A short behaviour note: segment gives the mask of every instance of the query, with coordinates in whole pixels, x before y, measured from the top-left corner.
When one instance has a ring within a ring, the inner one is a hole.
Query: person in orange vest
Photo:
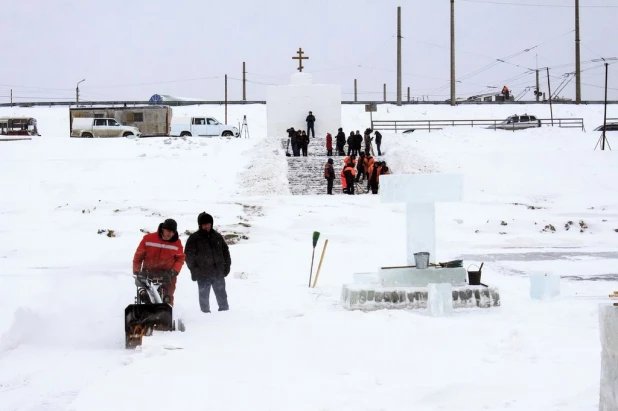
[[[367,153],[366,152],[366,156],[364,160],[365,164],[364,166],[365,170],[365,174],[367,179],[367,192],[371,191],[370,190],[370,178],[372,174],[374,166],[375,161],[371,154]]]
[[[346,183],[347,189],[347,194],[352,195],[356,194],[355,193],[355,179],[356,171],[352,162],[349,162],[342,171],[343,172]]]
[[[502,94],[504,95],[505,101],[509,101],[510,92],[506,85],[505,85],[502,90]]]

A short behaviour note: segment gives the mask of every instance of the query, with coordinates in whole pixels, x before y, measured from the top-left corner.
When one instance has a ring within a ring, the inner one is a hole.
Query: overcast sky
[[[409,86],[413,97],[427,96],[431,99],[447,99],[449,94],[450,0],[315,0],[309,1],[287,0],[200,0],[3,0],[0,45],[0,101],[8,102],[9,89],[13,89],[15,101],[74,99],[76,82],[85,78],[80,87],[82,100],[147,99],[155,93],[186,97],[222,100],[224,96],[224,74],[229,76],[228,99],[241,100],[242,61],[247,64],[247,100],[265,100],[267,84],[287,84],[298,63],[291,58],[300,46],[306,51],[305,71],[313,74],[314,82],[341,84],[345,99],[353,99],[353,79],[358,79],[359,100],[382,100],[382,84],[387,83],[388,99],[396,99],[396,7],[402,5],[403,67],[404,100]],[[460,98],[509,86],[516,96],[535,84],[535,75],[526,71],[538,67],[551,67],[552,91],[558,90],[565,74],[575,70],[574,21],[574,0],[456,0],[457,93]],[[603,99],[604,63],[589,61],[603,57],[618,57],[618,2],[614,0],[581,0],[582,96],[584,100]],[[618,64],[609,65],[609,99],[618,99]],[[574,98],[575,83],[572,79],[559,95]],[[547,92],[547,75],[541,74],[541,89]],[[523,99],[533,99],[530,91]]]

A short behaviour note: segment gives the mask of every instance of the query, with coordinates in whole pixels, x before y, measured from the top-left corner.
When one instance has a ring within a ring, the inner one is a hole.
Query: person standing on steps
[[[332,156],[333,146],[332,144],[333,140],[332,135],[329,133],[327,133],[326,138],[326,142],[327,156]]]
[[[307,156],[308,154],[308,147],[310,140],[308,135],[303,129],[301,137],[302,139],[302,154],[303,156]]]
[[[337,156],[341,156],[345,155],[344,148],[346,140],[345,133],[344,133],[342,128],[338,128],[338,135],[337,133],[336,138]]]
[[[369,128],[365,130],[364,137],[365,149],[365,153],[371,153],[371,144],[373,139],[370,134],[371,134],[372,130]]]
[[[307,134],[309,137],[310,131],[315,139],[315,137],[314,124],[316,120],[315,117],[312,113],[312,111],[309,111],[309,113],[306,119],[307,125]]]
[[[329,195],[333,195],[332,191],[333,189],[333,185],[335,177],[335,174],[333,164],[334,162],[332,158],[329,158],[326,163],[324,167],[324,176],[327,181],[327,194]]]
[[[228,246],[220,233],[213,229],[213,217],[209,214],[203,212],[198,215],[198,231],[190,235],[185,246],[186,263],[191,273],[191,279],[198,282],[199,302],[202,312],[210,313],[209,295],[212,287],[217,301],[219,311],[228,311],[229,307],[226,290],[225,277],[229,274],[231,267],[231,259]]]
[[[382,156],[381,150],[380,148],[382,140],[382,136],[380,132],[379,131],[375,131],[375,141],[378,153],[378,156]]]

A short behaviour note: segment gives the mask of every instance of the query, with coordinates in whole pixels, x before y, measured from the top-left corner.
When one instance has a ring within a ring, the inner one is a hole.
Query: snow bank
[[[618,308],[612,304],[603,304],[599,306],[599,313],[602,351],[601,352],[601,369],[600,398],[599,411],[613,411],[618,410]]]
[[[248,164],[246,169],[240,172],[238,177],[241,189],[239,194],[244,195],[256,196],[267,195],[289,195],[290,193],[287,176],[287,162],[285,154],[285,150],[281,149],[281,138],[277,137],[268,137],[257,144],[252,148],[244,152],[242,156],[249,156],[253,158]]]

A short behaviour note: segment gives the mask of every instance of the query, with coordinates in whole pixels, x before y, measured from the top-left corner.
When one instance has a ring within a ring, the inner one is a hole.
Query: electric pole
[[[551,89],[549,72],[549,68],[547,66],[546,71],[547,69],[548,87],[549,101],[551,118],[551,122],[552,126],[554,125],[553,118],[552,98]]]
[[[581,104],[581,76],[580,53],[580,35],[579,12],[579,0],[575,0],[575,44],[576,48],[575,52],[576,64],[576,104]]]
[[[451,0],[451,61],[451,105],[454,106],[456,105],[456,101],[455,68],[455,7],[454,0]]]
[[[538,103],[541,93],[541,85],[539,82],[539,69],[536,69],[536,93],[533,94],[536,94],[536,100]]]
[[[407,87],[407,101],[410,102],[410,87]]]
[[[242,65],[243,69],[242,86],[242,100],[245,101],[246,101],[246,68],[245,63],[244,61]]]
[[[402,105],[402,68],[401,45],[401,7],[397,7],[397,105],[400,106]]]
[[[12,108],[13,105],[13,91],[11,88],[10,93],[10,102]]]
[[[227,124],[227,109],[228,91],[228,87],[227,74],[225,74],[225,113],[225,124]]]
[[[386,91],[386,83],[384,83],[383,86],[383,100],[385,104],[387,102]]]
[[[604,114],[604,122],[602,140],[601,146],[601,150],[605,150],[606,135],[607,113],[608,83],[608,63],[605,63],[605,100],[604,105],[605,103]]]
[[[354,79],[354,100],[355,102],[359,101],[357,99],[357,79]]]

